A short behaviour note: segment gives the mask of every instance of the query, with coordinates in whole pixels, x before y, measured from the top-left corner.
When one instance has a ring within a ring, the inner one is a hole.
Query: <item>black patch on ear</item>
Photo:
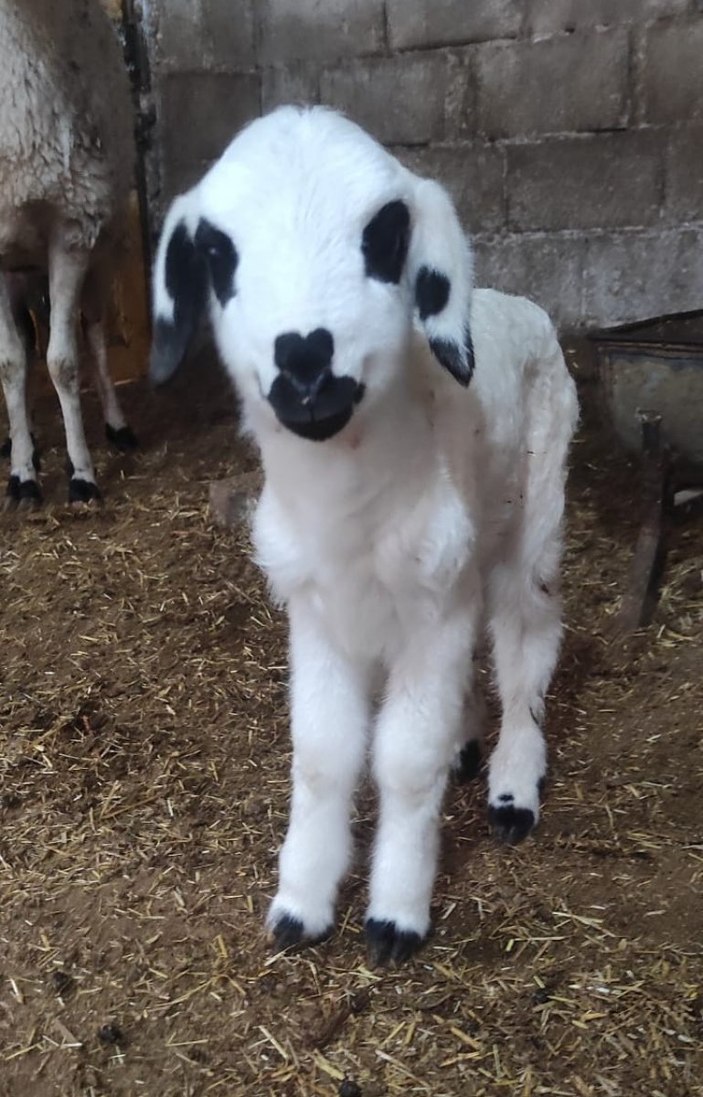
[[[460,348],[454,341],[438,338],[430,338],[429,343],[431,350],[442,366],[464,387],[468,387],[473,374],[475,365],[473,344],[470,332],[467,328],[465,335],[465,366],[462,360]]]
[[[402,200],[395,200],[384,205],[367,224],[364,230],[362,240],[362,252],[364,256],[366,275],[380,281],[397,284],[400,280],[408,251],[410,232],[410,216],[408,208]]]
[[[149,368],[149,379],[155,385],[161,385],[168,381],[176,371],[186,353],[194,328],[184,325],[180,327],[173,323],[162,318],[157,318],[154,323]]]
[[[417,275],[415,290],[415,298],[420,317],[423,321],[429,316],[438,314],[444,309],[449,299],[450,291],[450,281],[445,275],[424,265]]]
[[[195,236],[195,246],[202,257],[208,269],[214,293],[223,307],[234,294],[234,277],[238,262],[238,254],[230,237],[218,229],[205,219],[200,219]]]
[[[181,220],[172,233],[167,249],[165,265],[165,279],[167,291],[174,302],[174,322],[177,328],[189,322],[194,312],[199,311],[205,299],[205,271],[202,260],[189,234],[185,222]]]
[[[208,279],[208,272],[203,257],[190,236],[185,222],[181,221],[172,232],[165,257],[165,281],[167,290],[174,303],[173,321],[157,316],[154,325],[149,375],[154,384],[162,384],[172,376],[185,354],[206,302]]]

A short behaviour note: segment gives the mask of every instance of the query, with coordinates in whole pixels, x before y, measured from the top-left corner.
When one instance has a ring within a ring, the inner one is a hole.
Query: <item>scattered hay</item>
[[[482,787],[451,790],[446,803],[444,863],[436,891],[434,937],[413,965],[374,972],[366,967],[361,930],[374,797],[364,790],[357,808],[359,863],[342,893],[339,930],[326,945],[294,956],[270,954],[261,926],[275,883],[275,855],[285,827],[289,789],[284,620],[270,608],[260,577],[249,561],[246,530],[222,531],[208,517],[207,484],[252,466],[252,457],[236,440],[229,399],[218,386],[204,393],[187,383],[149,409],[139,389],[128,394],[145,449],[133,459],[102,457],[99,472],[109,502],[101,512],[78,516],[56,501],[64,487],[57,421],[45,445],[45,487],[52,502],[34,517],[5,516],[0,527],[0,636],[4,663],[0,721],[0,1095],[105,1097],[227,1095],[329,1097],[356,1083],[363,1095],[564,1095],[680,1097],[703,1093],[701,752],[703,592],[701,527],[677,529],[655,624],[624,642],[608,638],[637,528],[636,481],[631,468],[597,439],[588,417],[574,455],[565,591],[568,623],[564,656],[550,705],[551,779],[539,834],[518,850],[497,848],[486,834]]]

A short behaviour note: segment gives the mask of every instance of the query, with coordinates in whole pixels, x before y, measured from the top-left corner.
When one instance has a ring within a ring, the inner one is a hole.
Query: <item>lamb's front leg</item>
[[[430,903],[438,856],[440,811],[449,769],[461,741],[464,690],[470,674],[475,625],[472,613],[455,611],[451,618],[413,636],[390,673],[387,696],[379,716],[374,743],[374,772],[380,795],[380,821],[374,851],[366,929],[370,957],[373,963],[405,960],[423,941],[430,927]]]
[[[279,857],[279,887],[266,921],[278,948],[323,938],[332,930],[337,889],[351,856],[350,814],[351,800],[363,764],[369,717],[368,666],[341,653],[327,636],[318,615],[302,600],[290,605],[291,718],[293,745],[293,788],[289,829]]]

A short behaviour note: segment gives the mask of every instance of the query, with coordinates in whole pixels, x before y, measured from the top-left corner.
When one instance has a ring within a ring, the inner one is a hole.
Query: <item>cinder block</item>
[[[557,37],[540,41],[523,41],[488,44],[476,47],[477,56],[479,129],[489,137],[509,137],[540,133],[578,132],[620,128],[626,124],[628,116],[628,33],[619,28],[585,34]]]
[[[584,0],[530,0],[526,29],[529,34],[541,37],[559,33],[627,23],[644,23],[664,17],[686,14],[690,0]]]
[[[241,473],[227,479],[211,482],[209,486],[209,497],[210,513],[215,523],[224,528],[237,529],[246,525],[251,518],[259,496],[263,488],[263,473],[258,469],[251,472]]]
[[[468,232],[485,233],[500,231],[505,225],[504,171],[505,165],[505,152],[504,147],[476,142],[459,146],[432,146],[420,149],[395,148],[391,150],[410,170],[421,176],[436,179],[447,187],[455,203],[463,225]]]
[[[650,225],[658,220],[663,194],[663,142],[660,134],[643,131],[608,133],[580,137],[547,139],[537,144],[509,145],[507,153],[508,222],[510,229],[519,231],[602,228]]]
[[[174,73],[164,77],[160,87],[160,124],[164,165],[187,165],[211,162],[218,157],[241,126],[260,113],[260,78],[252,75],[209,73]]]
[[[691,21],[654,25],[647,29],[642,76],[642,88],[644,117],[646,121],[656,123],[703,121],[703,19],[696,17]]]
[[[329,61],[339,58],[375,53],[385,47],[385,30],[383,0],[260,0],[258,7],[261,27],[260,58],[264,64],[300,59]]]
[[[585,244],[584,238],[569,234],[510,234],[492,237],[476,236],[474,241],[476,276],[475,281],[477,286],[486,286],[527,297],[542,306],[560,330],[569,330],[580,326],[582,318],[581,305]]]
[[[319,69],[316,64],[305,62],[291,62],[284,65],[278,65],[265,68],[262,72],[262,111],[267,112],[279,105],[292,103],[297,104],[313,104],[319,102]]]
[[[448,71],[445,104],[445,133],[448,140],[472,139],[478,131],[477,109],[477,82],[474,64],[476,49],[471,46],[448,51],[447,56]]]
[[[518,36],[522,21],[522,4],[517,0],[387,0],[389,42],[392,49],[400,49],[469,43]]]
[[[221,69],[230,71],[255,68],[254,22],[252,0],[156,0],[158,34],[156,44],[156,58],[158,66],[164,71],[204,70]]]
[[[249,69],[253,70],[256,64],[255,47],[254,0],[200,0],[202,7],[202,24],[209,60],[214,66],[229,70]]]
[[[156,17],[155,22],[158,32],[154,43],[157,63],[164,70],[172,69],[179,70],[186,68],[203,68],[205,61],[205,53],[202,39],[201,8],[199,0],[155,0]]]
[[[665,208],[668,219],[675,222],[688,221],[703,221],[703,126],[682,128],[671,131],[666,156]]]
[[[320,82],[321,102],[342,110],[385,144],[415,145],[443,139],[445,124],[445,104],[448,82],[448,59],[441,51],[358,61],[323,70]]]
[[[703,229],[675,229],[653,233],[627,233],[593,237],[588,242],[584,283],[584,319],[591,324],[606,325],[630,322],[669,313],[700,308],[703,297]]]

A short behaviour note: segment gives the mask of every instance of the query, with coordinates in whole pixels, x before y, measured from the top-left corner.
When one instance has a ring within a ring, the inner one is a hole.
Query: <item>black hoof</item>
[[[496,807],[489,805],[488,816],[489,825],[494,836],[504,843],[511,845],[517,845],[527,837],[535,825],[535,817],[533,811],[527,808],[517,808],[511,803],[504,806]]]
[[[291,950],[320,943],[330,936],[333,927],[328,927],[324,932],[314,937],[306,936],[303,923],[299,920],[289,915],[283,915],[275,924],[272,930],[273,939],[276,951]]]
[[[410,931],[400,931],[393,921],[368,919],[365,924],[365,932],[369,962],[374,966],[384,965],[390,962],[402,963],[406,961],[422,946],[424,939],[417,933]]]
[[[463,783],[475,779],[479,774],[481,766],[481,746],[479,740],[471,740],[464,745],[457,756],[454,764],[453,771],[456,780]]]
[[[79,503],[89,503],[94,501],[98,502],[102,500],[102,495],[99,489],[95,483],[81,479],[72,477],[69,482],[68,500],[70,504]]]
[[[41,491],[36,481],[30,480],[20,481],[19,476],[13,475],[8,480],[5,499],[5,509],[11,509],[17,506],[28,509],[40,505],[42,501]]]
[[[119,428],[114,428],[110,425],[106,424],[105,431],[106,437],[109,443],[115,446],[120,452],[125,453],[132,451],[138,447],[138,439],[130,427],[126,426]]]

